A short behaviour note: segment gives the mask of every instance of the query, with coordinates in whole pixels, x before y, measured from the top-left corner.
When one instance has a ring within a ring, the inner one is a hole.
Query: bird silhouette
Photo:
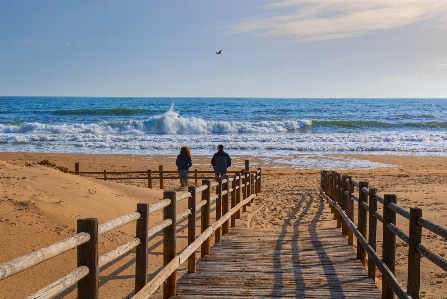
[[[221,54],[222,50],[218,50],[220,51],[216,52],[216,54]]]

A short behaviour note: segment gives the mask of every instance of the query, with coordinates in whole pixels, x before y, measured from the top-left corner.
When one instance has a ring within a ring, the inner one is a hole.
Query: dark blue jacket
[[[178,168],[178,170],[189,170],[189,166],[190,168],[192,165],[192,163],[191,156],[187,156],[182,154],[179,154],[176,160],[176,164]]]
[[[227,169],[227,168],[231,166],[231,159],[229,155],[225,152],[223,151],[219,151],[214,154],[214,155],[211,161],[212,166],[214,167],[214,171],[217,173],[226,173]]]

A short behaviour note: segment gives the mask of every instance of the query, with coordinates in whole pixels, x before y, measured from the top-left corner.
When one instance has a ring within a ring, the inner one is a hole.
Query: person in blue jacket
[[[177,156],[176,163],[178,169],[178,173],[180,178],[180,184],[183,188],[183,186],[188,186],[188,179],[189,169],[192,165],[190,150],[187,146],[182,146],[180,152],[181,153]]]
[[[218,145],[217,147],[217,151],[213,156],[211,162],[212,166],[213,166],[216,178],[220,176],[225,175],[227,172],[227,168],[231,166],[231,159],[229,155],[225,152],[223,150],[223,145]]]

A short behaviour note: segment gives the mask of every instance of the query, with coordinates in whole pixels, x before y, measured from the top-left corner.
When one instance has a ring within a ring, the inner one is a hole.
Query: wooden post
[[[347,210],[348,217],[353,223],[354,221],[354,201],[351,196],[354,191],[354,184],[352,184],[352,178],[350,175],[348,179],[349,180],[348,185],[348,189],[349,195],[346,196],[346,201],[348,204],[348,212]],[[351,229],[348,229],[348,244],[352,246],[353,244],[354,246],[354,235]]]
[[[383,261],[393,274],[395,274],[395,268],[396,246],[396,235],[387,228],[387,224],[396,224],[396,213],[392,210],[388,208],[388,204],[393,203],[397,203],[397,199],[396,195],[386,194],[384,195],[383,216],[383,238],[382,259]],[[384,279],[382,282],[382,299],[391,299],[395,298],[395,294],[389,284]]]
[[[249,171],[249,160],[245,160],[245,171]]]
[[[246,186],[247,194],[246,192],[247,197],[251,196],[251,186],[252,188],[251,173],[248,171],[245,172],[246,178]],[[251,199],[247,204],[247,206],[251,206]]]
[[[195,169],[195,186],[199,185],[198,184],[198,171],[199,170]]]
[[[366,233],[367,223],[367,211],[362,206],[362,202],[367,203],[368,198],[367,197],[367,196],[362,190],[363,187],[368,188],[368,183],[366,182],[359,182],[359,192],[358,215],[358,229],[362,236],[366,239],[367,239]],[[366,266],[366,253],[365,251],[358,240],[357,241],[357,258],[360,259],[363,265]]]
[[[207,204],[203,205],[201,211],[201,232],[203,233],[210,225],[210,203],[211,185],[211,181],[209,180],[202,180],[202,185],[207,185],[208,187],[206,190],[202,191],[202,200],[206,200]],[[201,257],[203,257],[207,254],[210,254],[210,238],[208,238],[202,243],[201,248]]]
[[[75,165],[75,174],[78,175],[79,175],[79,162],[76,162]]]
[[[106,170],[104,170],[104,179],[106,182],[107,179]]]
[[[229,177],[226,173],[224,176],[223,174],[223,180],[227,180],[226,181],[223,185],[223,190],[227,192],[226,193],[222,198],[222,215],[225,215],[229,210],[229,185]],[[230,220],[228,220],[224,222],[222,226],[222,235],[228,234],[229,232]]]
[[[218,196],[216,200],[216,214],[215,221],[219,220],[221,218],[222,208],[222,177],[218,177],[217,180],[218,180],[218,184],[216,187],[216,193]],[[221,241],[221,228],[217,228],[215,231],[215,243],[217,243]]]
[[[347,215],[349,219],[353,222],[354,222],[354,200],[353,200],[351,195],[353,192],[354,185],[352,183],[352,178],[350,175],[348,178],[348,186],[347,190],[349,193],[346,198],[347,204]],[[353,245],[353,234],[352,230],[348,228],[347,233],[348,231],[348,245]]]
[[[242,179],[240,171],[235,174],[236,182],[236,187],[238,187],[236,191],[236,195],[235,199],[236,201],[236,205],[240,203],[241,199],[242,191],[242,186],[241,188]],[[240,214],[241,216],[240,209],[234,214],[236,219],[240,219]]]
[[[420,263],[421,255],[416,249],[416,245],[421,244],[422,227],[417,224],[417,219],[422,217],[422,210],[418,208],[411,208],[410,211],[409,238],[408,268],[407,290],[411,297],[415,299],[419,299],[420,285]]]
[[[371,247],[376,253],[376,247],[377,219],[375,216],[377,209],[377,201],[375,200],[376,188],[369,188],[369,218],[368,239],[368,243]],[[376,267],[372,259],[368,258],[368,277],[375,280],[375,273]]]
[[[171,200],[170,205],[164,208],[163,214],[164,220],[171,219],[173,224],[163,229],[163,252],[164,266],[166,266],[171,260],[175,258],[176,254],[176,191],[164,191],[163,198],[167,198]],[[165,281],[163,285],[163,298],[166,299],[170,298],[172,296],[176,296],[176,271],[174,271]]]
[[[188,209],[192,210],[191,211],[191,214],[188,215],[188,245],[189,245],[195,241],[196,237],[196,187],[194,186],[188,186],[188,192],[192,194],[191,195],[188,199]],[[188,259],[188,273],[195,273],[196,271],[196,264],[195,260],[196,256],[195,251],[191,254]]]
[[[247,197],[247,187],[245,171],[241,172],[242,183],[244,186],[242,188],[242,201],[246,199]],[[243,205],[242,210],[242,212],[246,212],[246,205]]]
[[[258,168],[259,173],[258,184],[258,192],[256,193],[262,193],[262,169],[260,168]]]
[[[348,176],[346,175],[342,175],[341,178],[341,184],[342,188],[341,193],[341,206],[343,210],[347,213],[346,208],[347,210],[347,206],[346,201],[347,203],[345,192],[347,190],[347,186],[346,181],[348,178]],[[347,234],[348,229],[346,223],[343,221],[341,221],[342,227],[342,234],[346,236]]]
[[[163,165],[159,165],[159,171],[160,185],[160,189],[164,189],[163,173]]]
[[[256,194],[255,181],[255,180],[254,176],[252,172],[250,172],[250,182],[251,182],[250,184],[251,190],[250,194]],[[254,199],[253,200],[252,198],[251,203],[253,203]]]
[[[233,189],[231,193],[231,209],[233,209],[236,205],[236,194],[237,190],[236,189],[236,184],[237,178],[236,180],[236,175],[235,175],[232,182],[232,189]],[[235,227],[236,225],[236,213],[234,213],[231,217],[231,227]]]
[[[140,244],[136,247],[135,274],[135,293],[142,289],[147,283],[148,270],[148,236],[149,210],[149,203],[137,203],[137,210],[142,216],[137,220],[136,225],[136,237],[140,238]]]
[[[89,273],[85,277],[78,281],[78,298],[86,298],[99,299],[99,275],[98,252],[98,222],[96,218],[88,218],[84,219],[78,219],[77,224],[77,232],[87,232],[90,236],[90,240],[87,242],[77,247],[77,266],[87,266],[89,269]]]
[[[152,172],[149,168],[149,170],[147,170],[148,182],[148,188],[152,189]]]
[[[341,175],[338,173],[336,173],[336,183],[335,181],[336,187],[335,185],[336,189],[335,195],[336,201],[339,206],[341,206],[341,200],[342,202],[341,193]],[[337,223],[337,228],[341,228],[342,226],[342,218],[338,211],[335,211]]]
[[[336,182],[336,176],[335,172],[331,172],[330,175],[330,181],[328,193],[329,193],[328,195],[332,200],[336,201],[335,197],[336,192],[335,188]],[[333,219],[336,220],[337,218],[337,211],[335,207],[334,206],[330,206],[331,208],[331,213],[333,213]]]

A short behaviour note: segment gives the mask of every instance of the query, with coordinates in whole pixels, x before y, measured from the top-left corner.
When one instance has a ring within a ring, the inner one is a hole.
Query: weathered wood
[[[348,228],[352,230],[355,235],[357,239],[359,239],[361,244],[365,249],[369,257],[381,272],[383,281],[387,281],[391,290],[393,294],[396,293],[399,298],[411,298],[408,293],[405,292],[403,288],[399,283],[393,272],[387,266],[384,261],[382,261],[373,248],[371,248],[367,242],[360,233],[359,233],[354,224],[343,212],[340,206],[336,205],[331,199],[326,196],[325,198],[333,205],[335,205],[336,209],[338,210],[344,221],[347,224]],[[384,294],[382,288],[382,299]]]
[[[347,215],[352,222],[354,222],[354,202],[351,196],[354,190],[354,186],[352,183],[352,178],[350,175],[348,178],[348,195],[346,199],[347,201]],[[348,244],[352,246],[353,244],[353,232],[350,230],[349,229],[347,233],[348,239]]]
[[[186,192],[184,193],[183,193],[179,195],[176,196],[176,201],[180,201],[184,199],[188,198],[192,195],[191,194],[190,192]]]
[[[422,227],[417,224],[417,219],[422,217],[422,210],[418,208],[411,208],[410,211],[409,236],[408,266],[408,272],[407,289],[409,293],[413,299],[419,299],[420,283],[420,262],[421,254],[416,250],[416,245],[421,243]]]
[[[211,181],[209,180],[203,180],[201,185],[204,185],[208,187],[208,188],[203,191],[202,194],[202,200],[207,202],[205,203],[208,203],[202,207],[201,212],[201,233],[203,233],[209,226],[210,228],[210,207],[211,203],[210,203]],[[205,239],[201,246],[201,257],[203,258],[205,255],[210,253],[210,239],[209,237]]]
[[[341,178],[341,187],[342,185],[341,194],[341,205],[340,205],[343,210],[343,211],[347,211],[347,206],[348,206],[347,202],[348,202],[346,198],[345,191],[347,191],[347,186],[346,181],[348,178],[348,176],[346,175],[342,175]],[[348,229],[345,222],[343,220],[342,223],[342,234],[346,236],[348,232]]]
[[[359,191],[358,214],[358,229],[360,233],[366,239],[367,217],[367,211],[363,208],[362,203],[366,203],[368,198],[367,197],[367,196],[362,190],[363,187],[367,188],[368,186],[368,182],[359,182]],[[360,259],[363,265],[366,266],[366,253],[362,246],[360,246],[360,243],[357,239],[357,258]]]
[[[216,200],[216,205],[215,209],[216,211],[216,215],[215,217],[216,221],[220,219],[222,214],[222,192],[224,191],[223,188],[222,177],[218,177],[220,178],[217,178],[218,186],[216,186],[216,194],[218,197]],[[216,243],[220,242],[221,238],[221,231],[220,226],[215,232],[215,243]]]
[[[235,180],[236,182],[235,204],[237,205],[241,201],[242,189],[241,185],[242,181],[241,174],[239,171],[236,175],[237,179]],[[241,214],[239,209],[234,215],[236,219],[240,219],[240,216]]]
[[[355,260],[355,253],[346,243],[345,239],[338,233],[336,228],[322,230],[310,235],[306,225],[295,236],[293,230],[287,233],[270,231],[249,231],[240,227],[233,229],[231,234],[223,235],[222,242],[213,246],[210,254],[198,262],[196,273],[189,275],[178,284],[178,296],[173,298],[355,298],[363,297],[368,298],[380,298],[380,292],[371,279],[366,278],[366,272],[359,261]]]
[[[152,189],[152,170],[148,169],[150,170],[147,170],[148,184],[148,188]]]
[[[85,219],[78,219],[77,224],[77,232],[87,232],[90,236],[89,241],[77,247],[77,267],[85,266],[89,268],[89,273],[78,282],[78,298],[84,298],[99,299],[99,275],[98,252],[98,222],[96,218],[87,218]]]
[[[149,282],[137,293],[131,299],[146,299],[153,293],[163,284],[163,289],[164,291],[167,285],[166,281],[170,280],[172,276],[175,276],[175,271],[180,264],[178,258],[174,258],[166,265],[164,267],[153,279]],[[174,296],[176,295],[171,295]]]
[[[420,226],[429,230],[437,235],[447,239],[447,229],[426,219],[422,218],[418,218],[417,223]]]
[[[245,171],[249,171],[249,160],[245,160]]]
[[[107,171],[105,170],[103,171],[104,181],[108,180],[107,179]]]
[[[141,217],[141,214],[137,211],[138,212],[133,212],[114,219],[99,225],[98,228],[98,235],[102,235],[115,229],[122,226],[137,220]]]
[[[139,245],[141,241],[140,238],[133,238],[133,239],[118,247],[113,249],[107,253],[102,255],[98,257],[98,262],[99,268],[100,268],[106,265],[111,262],[135,248]]]
[[[195,169],[194,174],[195,185],[197,186],[198,184],[198,171],[199,170]]]
[[[189,185],[188,190],[191,195],[188,199],[188,207],[191,211],[191,213],[188,217],[188,245],[192,244],[195,241],[196,237],[196,187],[194,186],[190,186]],[[196,264],[195,260],[196,256],[195,251],[189,256],[188,261],[188,273],[194,273],[196,270]]]
[[[165,268],[176,256],[176,215],[176,191],[165,191],[162,198],[167,198],[171,200],[170,205],[164,208],[163,217],[164,220],[171,219],[173,224],[163,229],[163,264]],[[163,298],[166,299],[176,295],[176,273],[174,270],[165,281],[163,285]]]
[[[85,266],[81,266],[72,271],[63,277],[32,294],[24,298],[27,299],[48,299],[53,298],[59,294],[66,290],[75,284],[89,273],[89,269]]]
[[[246,171],[245,173],[246,177],[245,183],[246,187],[246,196],[249,197],[251,196],[252,192],[251,193],[252,189],[251,173],[250,171]],[[251,202],[250,201],[247,205],[247,206],[251,206]]]
[[[163,169],[163,165],[159,165],[159,177],[160,185],[160,189],[164,189],[164,183],[163,172],[164,174]]]
[[[169,199],[164,199],[162,200],[156,204],[150,206],[149,210],[149,214],[151,214],[166,207],[167,206],[171,203],[171,200]]]
[[[236,204],[236,200],[237,184],[237,176],[235,175],[232,182],[232,189],[233,191],[231,193],[231,208],[234,208]],[[232,228],[236,226],[236,214],[233,214],[231,218],[231,226]]]
[[[258,168],[259,173],[258,184],[258,192],[256,193],[262,193],[262,169],[260,168]]]
[[[336,191],[335,198],[336,198],[335,202],[339,205],[341,205],[341,184],[340,185],[341,179],[341,175],[338,173],[336,173],[336,182],[334,187],[336,187]],[[334,211],[334,212],[337,216],[336,215],[337,224],[337,228],[341,228],[342,224],[341,217],[342,216],[338,213]]]
[[[418,252],[419,252],[426,258],[439,267],[443,270],[447,272],[447,260],[438,254],[435,253],[423,245],[419,244],[415,246]]]
[[[141,216],[137,221],[136,226],[136,237],[140,239],[140,245],[136,246],[135,269],[135,292],[137,292],[147,283],[148,269],[148,238],[147,231],[148,233],[149,215],[149,203],[137,203],[137,210]]]
[[[148,238],[149,238],[154,235],[158,232],[167,227],[173,224],[171,219],[167,219],[160,222],[148,229],[148,234],[147,232]]]
[[[191,210],[189,209],[185,209],[187,210],[184,210],[176,215],[176,223],[182,222],[180,221],[187,217],[191,214],[192,214]]]
[[[239,186],[242,188],[242,196],[241,200],[245,200],[243,199],[247,198],[247,187],[245,171],[243,172],[241,172],[242,181],[242,185]],[[242,209],[242,212],[246,212],[246,206],[244,205]]]
[[[75,162],[75,174],[78,175],[79,175],[79,162]]]
[[[389,210],[388,203],[396,203],[397,200],[396,195],[386,194],[384,196],[384,211],[383,216],[384,220],[383,227],[383,235],[382,252],[383,256],[382,259],[385,264],[392,273],[395,274],[395,268],[396,246],[396,238],[395,234],[388,229],[387,224],[396,224],[396,213],[390,209]],[[389,283],[385,278],[382,282],[382,299],[391,299],[395,298],[394,293]]]
[[[74,248],[89,241],[90,236],[87,232],[82,232],[50,245],[27,254],[4,263],[0,264],[0,280],[1,280],[20,272],[40,263],[50,259],[64,252]]]
[[[229,179],[228,175],[224,175],[223,178],[225,181],[225,183],[223,185],[223,189],[224,189],[222,193],[223,193],[222,202],[222,213],[223,215],[227,213],[229,210],[229,188],[230,184],[229,183]],[[228,234],[230,225],[229,220],[222,225],[222,235]]]

